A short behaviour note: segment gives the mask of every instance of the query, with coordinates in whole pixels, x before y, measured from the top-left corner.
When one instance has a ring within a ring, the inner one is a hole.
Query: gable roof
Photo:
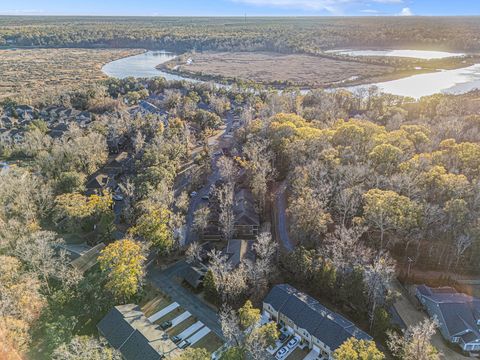
[[[135,330],[131,324],[125,320],[125,318],[122,311],[126,311],[128,305],[114,307],[102,320],[101,320],[97,326],[100,333],[106,338],[109,343],[113,348],[118,349],[123,345],[128,338]],[[133,311],[139,310],[139,306],[135,308],[129,309]]]
[[[194,288],[198,288],[203,281],[203,279],[207,271],[205,268],[191,265],[189,265],[183,270],[182,275],[183,279],[190,285]]]
[[[459,336],[466,342],[480,342],[480,332],[477,324],[480,319],[480,299],[468,295],[463,293],[459,293],[454,289],[449,287],[437,288],[432,288],[422,285],[417,287],[418,296],[428,301],[424,302],[430,313],[437,316],[440,324],[450,337],[455,336]]]
[[[249,190],[243,188],[235,193],[234,205],[233,209],[235,217],[235,225],[248,225],[259,226],[260,222],[259,216],[255,209],[253,196]]]
[[[350,321],[338,314],[331,311],[316,300],[308,295],[287,284],[283,284],[274,286],[264,300],[264,303],[270,304],[275,310],[285,315],[299,327],[306,330],[313,336],[320,340],[325,344],[333,351],[341,345],[348,339],[352,337],[359,339],[372,340],[370,336],[358,328]]]
[[[176,345],[168,339],[168,335],[164,340],[164,332],[160,330],[146,318],[138,305],[131,304],[114,307],[98,324],[97,327],[101,335],[106,338],[111,346],[120,351],[124,359],[129,360],[157,360],[161,358],[163,353],[169,353],[175,351]]]

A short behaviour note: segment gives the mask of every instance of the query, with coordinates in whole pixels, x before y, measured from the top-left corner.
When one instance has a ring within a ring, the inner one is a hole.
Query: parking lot
[[[211,329],[185,309],[178,303],[169,299],[168,297],[159,295],[143,306],[149,321],[156,325],[165,332],[168,336],[176,345],[178,349],[184,349],[188,347],[202,347],[213,353],[215,351],[223,345],[223,341],[214,334]]]

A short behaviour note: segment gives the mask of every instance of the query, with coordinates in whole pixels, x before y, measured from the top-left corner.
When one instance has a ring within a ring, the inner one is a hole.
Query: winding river
[[[408,96],[416,99],[438,93],[459,94],[465,93],[475,89],[480,89],[480,63],[475,65],[455,70],[441,70],[434,73],[420,74],[396,80],[347,88],[351,90],[370,87],[375,85],[383,92],[403,96]],[[131,76],[149,78],[160,76],[164,77],[168,80],[184,80],[192,82],[201,82],[194,79],[166,73],[155,68],[158,65],[174,58],[175,54],[163,51],[149,51],[142,54],[120,59],[106,64],[102,69],[105,74],[112,77],[123,78]],[[462,56],[462,54],[428,51],[408,50],[374,51],[369,50],[355,51],[344,50],[345,55],[358,56],[397,56],[427,59],[443,58],[454,56]]]

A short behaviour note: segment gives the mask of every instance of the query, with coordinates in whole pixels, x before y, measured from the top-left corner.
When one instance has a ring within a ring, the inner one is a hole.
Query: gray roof
[[[149,342],[143,334],[139,331],[135,330],[125,343],[120,350],[122,354],[125,359],[134,360],[153,360],[160,359],[160,355],[157,351]]]
[[[283,284],[274,286],[263,302],[270,304],[273,308],[286,316],[291,320],[299,327],[304,329],[327,345],[333,351],[336,349],[348,339],[352,337],[359,339],[371,340],[372,339],[369,335],[358,328],[350,321],[338,314],[331,311],[316,300],[308,295],[287,284]]]
[[[182,275],[183,279],[190,285],[194,288],[195,288],[199,287],[202,282],[207,270],[205,268],[201,268],[191,265],[189,265],[183,270]]]
[[[454,289],[449,287],[437,288],[430,288],[424,285],[417,286],[417,292],[420,297],[426,300],[425,304],[431,316],[437,316],[441,326],[449,336],[458,336],[462,334],[462,339],[466,342],[480,342],[480,332],[477,323],[480,319],[480,299],[458,292]],[[470,335],[464,334],[466,331]]]
[[[109,343],[113,348],[118,349],[123,345],[128,338],[135,330],[131,324],[125,320],[125,318],[122,312],[128,309],[123,306],[117,306],[112,309],[99,323],[97,327],[100,333],[106,338]],[[139,306],[129,310],[140,310]]]
[[[253,196],[249,190],[243,188],[235,193],[234,206],[233,208],[235,217],[235,225],[248,225],[259,226],[260,222],[259,216],[255,209],[254,200]]]
[[[176,346],[170,339],[163,339],[164,333],[148,320],[141,310],[140,307],[134,304],[115,306],[98,324],[97,327],[101,335],[108,341],[111,346],[120,351],[124,359],[129,360],[157,360],[161,358],[161,354],[174,351]]]

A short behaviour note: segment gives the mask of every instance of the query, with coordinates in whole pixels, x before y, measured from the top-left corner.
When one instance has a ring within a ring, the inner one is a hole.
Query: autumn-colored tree
[[[173,359],[176,360],[209,360],[211,359],[211,355],[206,349],[202,348],[192,348],[190,347],[185,350],[180,354]]]
[[[385,359],[385,355],[377,349],[375,342],[371,341],[363,340],[359,340],[353,337],[351,337],[342,344],[339,348],[335,350],[333,357],[337,360],[381,360]]]
[[[87,196],[77,193],[68,193],[57,196],[55,200],[55,210],[54,219],[58,222],[65,228],[70,231],[93,231],[94,229],[103,236],[108,235],[113,229],[114,214],[112,209],[113,201],[110,194],[107,192],[101,195],[95,195]]]
[[[170,225],[172,214],[170,210],[163,208],[158,209],[151,207],[137,220],[136,226],[131,229],[130,231],[132,235],[139,236],[148,242],[153,246],[161,253],[167,253],[173,248],[173,232]]]
[[[384,237],[386,232],[391,231],[402,231],[407,232],[411,229],[419,225],[420,219],[420,207],[412,200],[393,191],[387,190],[371,189],[363,196],[364,200],[364,218],[368,224],[380,231],[380,248],[383,249],[384,245]]]
[[[126,300],[136,294],[142,284],[144,273],[144,262],[146,259],[144,255],[140,244],[130,239],[123,239],[115,242],[107,246],[101,253],[98,259],[101,269],[107,277],[107,287],[118,300]]]
[[[247,300],[243,307],[240,308],[238,312],[240,323],[243,329],[246,329],[254,325],[259,321],[261,316],[260,314],[260,310],[256,308],[254,308],[250,300]]]

